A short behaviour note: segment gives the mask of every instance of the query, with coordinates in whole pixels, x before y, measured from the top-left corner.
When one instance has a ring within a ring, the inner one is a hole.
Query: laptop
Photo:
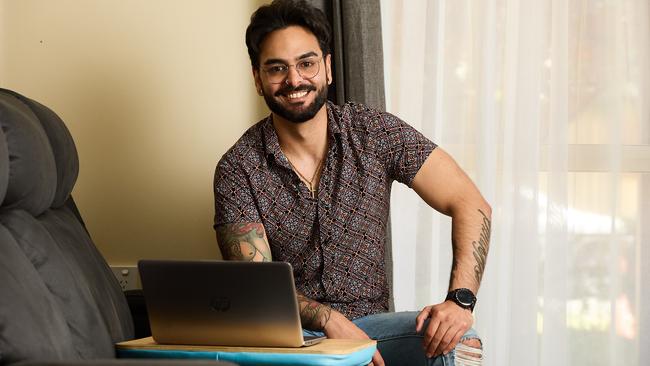
[[[326,337],[303,337],[291,264],[284,262],[195,261],[157,260],[140,260],[138,265],[153,338],[158,344],[272,347],[300,347],[318,343]]]

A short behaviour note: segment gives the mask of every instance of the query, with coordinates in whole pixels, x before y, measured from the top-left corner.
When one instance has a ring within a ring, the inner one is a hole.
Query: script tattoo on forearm
[[[270,250],[266,242],[264,229],[262,223],[246,223],[242,224],[234,224],[224,225],[217,228],[217,239],[224,258],[230,260],[253,261],[271,261],[271,255]]]
[[[299,305],[302,324],[303,328],[313,330],[322,331],[330,318],[332,309],[328,306],[321,304],[298,293],[297,297]]]
[[[476,261],[474,269],[475,278],[478,284],[480,284],[485,269],[491,231],[491,221],[485,214],[482,210],[478,209],[479,213],[483,216],[483,221],[481,226],[481,230],[478,242],[474,241],[472,242],[473,250],[473,255]]]

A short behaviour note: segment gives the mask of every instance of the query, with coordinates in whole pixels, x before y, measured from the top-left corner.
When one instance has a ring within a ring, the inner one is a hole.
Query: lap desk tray
[[[151,337],[123,342],[116,344],[117,355],[121,358],[159,358],[182,359],[205,359],[234,362],[242,366],[251,365],[323,365],[356,366],[367,365],[371,360],[376,348],[376,340],[326,339],[314,346],[295,348],[258,347],[208,346],[168,345],[157,344]]]

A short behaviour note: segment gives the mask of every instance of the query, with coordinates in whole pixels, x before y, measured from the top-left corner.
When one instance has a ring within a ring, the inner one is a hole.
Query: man
[[[329,26],[323,13],[302,1],[278,0],[259,8],[253,15],[245,35],[257,93],[263,96],[272,114],[250,128],[221,159],[215,173],[215,229],[223,257],[230,260],[287,261],[293,266],[303,327],[312,333],[322,332],[330,338],[370,338],[378,340],[378,350],[372,361],[373,365],[441,364],[480,364],[481,342],[471,328],[473,321],[472,313],[485,264],[489,241],[491,209],[474,185],[448,154],[418,132],[393,115],[352,103],[340,107],[326,101],[328,86],[332,81]],[[388,288],[384,264],[384,246],[392,180],[397,180],[411,187],[433,208],[452,217],[453,264],[447,300],[415,312],[388,313]]]

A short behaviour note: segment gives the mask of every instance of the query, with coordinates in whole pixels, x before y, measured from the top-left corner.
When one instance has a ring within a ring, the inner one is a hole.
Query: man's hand
[[[324,332],[328,338],[349,339],[369,339],[368,335],[362,330],[340,313],[332,309],[330,318],[325,327]],[[373,356],[372,361],[369,365],[378,366],[384,366],[385,364],[378,350],[377,350]]]
[[[463,335],[469,330],[473,323],[473,317],[471,311],[467,309],[463,309],[452,301],[446,301],[440,304],[425,307],[419,314],[416,319],[416,333],[422,331],[426,319],[430,318],[428,325],[424,332],[423,346],[427,357],[433,357],[450,352],[458,343]]]

